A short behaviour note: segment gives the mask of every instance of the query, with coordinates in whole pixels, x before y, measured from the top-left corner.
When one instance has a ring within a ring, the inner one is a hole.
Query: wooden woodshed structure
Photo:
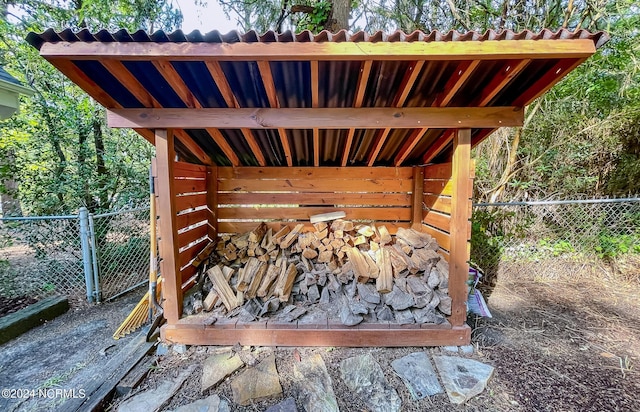
[[[163,339],[189,344],[292,345],[325,346],[397,346],[458,345],[470,342],[470,328],[465,324],[472,188],[475,169],[469,150],[500,126],[522,126],[524,108],[596,51],[607,39],[606,34],[578,31],[431,33],[328,33],[221,33],[109,32],[49,31],[26,38],[41,55],[106,108],[110,127],[132,128],[156,147],[156,172],[161,241],[160,250],[166,324],[162,329]],[[217,325],[195,324],[181,318],[183,291],[196,270],[189,263],[206,244],[220,234],[248,231],[264,220],[273,226],[307,223],[310,215],[338,210],[345,211],[349,219],[382,222],[392,231],[409,226],[433,235],[450,265],[449,291],[453,311],[446,325],[394,326],[375,328],[319,325],[314,329],[272,327],[268,322]]]

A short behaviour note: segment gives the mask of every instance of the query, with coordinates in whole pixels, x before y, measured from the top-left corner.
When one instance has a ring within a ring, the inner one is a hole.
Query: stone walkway
[[[358,398],[371,412],[391,412],[403,410],[402,401],[396,389],[388,381],[381,366],[367,349],[363,349],[360,354],[343,359],[338,366],[338,374],[332,378],[321,355],[314,354],[302,359],[298,351],[294,350],[293,378],[296,397],[284,397],[274,351],[269,348],[260,348],[256,351],[239,348],[225,348],[207,357],[202,364],[201,376],[190,376],[191,380],[199,378],[202,398],[172,409],[181,412],[200,411],[217,412],[232,411],[265,399],[272,400],[266,412],[292,412],[300,410],[311,412],[335,412],[339,410],[334,388],[337,379],[339,385],[346,385],[351,395]],[[391,367],[404,384],[414,400],[421,400],[446,392],[451,404],[462,404],[483,391],[493,373],[493,367],[467,357],[473,354],[473,346],[463,347],[444,347],[438,352],[417,351],[390,361]],[[193,374],[193,365],[153,388],[139,392],[118,404],[117,411],[148,412],[159,410],[176,394],[188,375]],[[232,399],[227,399],[216,393],[217,386],[227,379],[231,382]],[[168,356],[172,353],[184,356],[184,347],[177,347],[169,351]],[[167,349],[160,347],[161,353],[166,353]]]

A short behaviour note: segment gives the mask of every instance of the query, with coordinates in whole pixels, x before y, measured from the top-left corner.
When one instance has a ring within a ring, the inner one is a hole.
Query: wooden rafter
[[[269,102],[271,108],[280,108],[280,103],[278,99],[271,69],[269,61],[257,61],[260,74]],[[278,128],[278,133],[284,152],[288,167],[293,165],[292,159],[292,155],[285,128]]]
[[[312,60],[310,63],[311,93],[312,107],[319,107],[319,62],[316,60]]]
[[[582,63],[586,59],[562,59],[550,69],[542,76],[522,94],[516,99],[515,104],[524,107],[543,94],[563,78],[565,74],[569,72]]]
[[[367,166],[373,166],[381,149],[385,142],[391,130],[392,129],[387,127],[378,131],[376,135],[375,141],[373,149],[370,153],[367,162]]]
[[[368,84],[372,66],[372,60],[366,60],[362,62],[355,94],[353,106],[355,108],[360,108],[363,102],[367,84]],[[345,146],[341,163],[342,167],[347,165],[355,131],[353,128],[349,130]]]
[[[232,148],[229,144],[224,136],[218,128],[206,128],[206,130],[225,155],[231,162],[232,166],[236,167],[240,165],[240,161],[236,154]]]
[[[429,148],[423,157],[422,162],[425,164],[429,163],[445,148],[449,145],[453,138],[455,131],[451,130],[445,132],[437,138],[435,142],[431,144]]]
[[[492,128],[506,126],[521,126],[523,122],[523,109],[519,107],[464,107],[357,108],[245,108],[235,109],[221,108],[185,109],[117,109],[108,110],[108,123],[110,127],[149,128],[219,128],[296,129],[315,128],[334,129],[357,128],[369,129],[392,128]]]
[[[99,103],[108,108],[121,108],[122,106],[96,83],[90,78],[71,61],[64,59],[49,59],[49,62],[68,77],[73,82],[86,92]]]
[[[205,64],[213,80],[229,108],[238,108],[239,105],[235,96],[231,88],[228,83],[226,76],[223,71],[218,61],[205,61]]]
[[[206,165],[214,165],[214,163],[210,156],[198,145],[184,129],[174,129],[174,136],[202,163]]]
[[[491,80],[489,83],[480,93],[476,103],[471,105],[483,107],[490,103],[493,98],[531,62],[530,58],[522,60],[510,60],[505,63],[499,72],[493,75]]]
[[[177,61],[210,60],[222,60],[251,61],[264,60],[287,61],[314,60],[457,60],[480,59],[484,60],[530,58],[587,58],[595,52],[594,42],[589,39],[543,39],[539,40],[490,41],[428,42],[289,42],[285,43],[241,42],[234,43],[152,42],[70,42],[44,43],[39,50],[43,57],[83,60],[119,59],[126,60],[144,60],[170,58]]]
[[[259,146],[257,141],[253,135],[250,129],[246,128],[242,128],[241,131],[251,150],[255,157],[259,165],[264,167],[266,164],[265,158]]]
[[[187,107],[192,108],[202,108],[202,106],[196,97],[191,92],[188,86],[184,82],[173,66],[169,61],[162,60],[160,61],[153,61],[152,63],[154,66],[162,76],[173,89]]]
[[[313,146],[314,166],[317,166],[316,167],[320,165],[320,147],[319,132],[319,128],[313,128]]]
[[[278,132],[285,155],[286,161],[288,166],[290,167],[293,165],[292,158],[291,147],[290,149],[289,141],[286,132],[287,131],[283,128],[278,128]]]
[[[458,64],[452,76],[443,88],[444,92],[433,102],[432,107],[440,107],[447,106],[458,91],[468,79],[479,64],[480,60],[476,60],[472,61],[464,61]]]
[[[403,145],[397,155],[394,161],[394,166],[398,167],[404,162],[411,152],[429,129],[427,128],[421,128],[413,131],[409,137],[405,141]]]
[[[115,60],[106,60],[101,62],[104,67],[140,102],[146,107],[159,108],[163,106],[142,86],[138,80],[124,65],[121,61]]]

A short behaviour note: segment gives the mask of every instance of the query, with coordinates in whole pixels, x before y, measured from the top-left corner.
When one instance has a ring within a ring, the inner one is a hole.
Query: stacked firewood
[[[323,313],[329,318],[340,319],[341,323],[352,326],[361,322],[426,323],[444,323],[446,315],[451,315],[451,300],[448,294],[448,264],[438,252],[438,244],[430,235],[411,229],[399,229],[393,237],[384,225],[358,224],[348,220],[337,220],[314,222],[315,231],[303,232],[304,225],[300,224],[292,228],[286,226],[275,232],[262,223],[250,232],[233,236],[223,236],[206,247],[194,262],[195,266],[207,261],[207,280],[203,283],[204,311],[217,310],[229,317],[237,316],[244,321],[252,321],[268,317],[291,323],[304,315],[311,318]]]

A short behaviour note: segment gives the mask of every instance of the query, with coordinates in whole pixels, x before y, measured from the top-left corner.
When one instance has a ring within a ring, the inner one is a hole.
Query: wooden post
[[[451,242],[450,253],[449,294],[452,299],[452,313],[450,320],[453,327],[462,326],[466,319],[466,313],[467,287],[469,251],[467,247],[468,235],[468,226],[471,194],[469,190],[471,134],[470,129],[461,129],[456,131],[453,141],[452,176],[452,205],[450,227],[450,236]]]
[[[211,241],[215,241],[218,233],[218,213],[217,209],[218,205],[218,166],[209,166],[207,169],[207,204],[209,213],[208,220],[208,235]]]
[[[174,173],[175,152],[173,135],[172,130],[155,130],[157,181],[158,202],[157,209],[161,221],[160,230],[160,240],[161,274],[163,278],[163,292],[164,300],[163,304],[164,316],[169,324],[176,324],[181,316],[182,306],[182,282],[180,278],[180,264],[179,260],[175,202]]]
[[[424,191],[424,167],[413,167],[413,178],[412,201],[412,215],[411,224],[412,228],[418,231],[422,231]]]

